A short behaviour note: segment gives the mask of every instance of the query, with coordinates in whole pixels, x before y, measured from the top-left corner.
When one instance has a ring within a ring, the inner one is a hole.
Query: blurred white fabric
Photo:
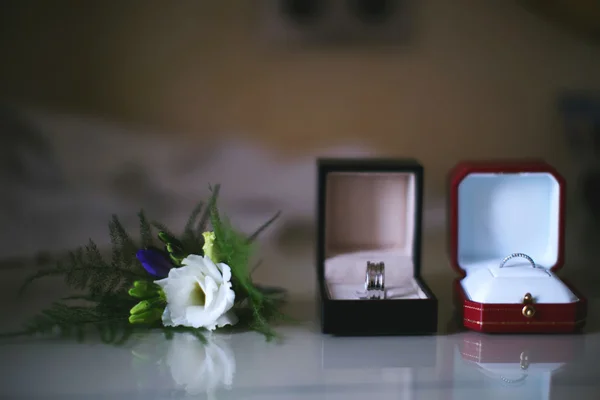
[[[312,224],[315,218],[316,180],[316,159],[323,156],[340,157],[361,157],[376,156],[375,152],[357,144],[326,149],[298,158],[285,158],[257,144],[241,139],[242,135],[229,135],[217,144],[205,145],[182,140],[183,135],[152,132],[150,128],[141,132],[99,119],[28,111],[21,114],[26,124],[49,145],[51,156],[28,165],[28,173],[32,178],[51,172],[58,177],[49,184],[41,184],[34,179],[10,180],[10,170],[1,176],[5,189],[1,194],[0,224],[3,234],[0,243],[0,258],[30,256],[39,251],[55,252],[81,245],[91,238],[101,246],[109,244],[107,224],[111,214],[118,214],[127,228],[135,230],[137,226],[136,213],[143,207],[152,218],[174,227],[182,227],[195,204],[209,197],[209,184],[221,184],[221,207],[237,227],[244,231],[252,231],[278,211],[284,211],[278,225],[290,221]],[[432,207],[433,213],[425,212],[425,225],[443,226],[443,208]],[[276,225],[263,236],[264,241],[277,232]],[[19,135],[5,127],[2,135]]]
[[[51,167],[58,169],[63,185],[42,185],[22,179],[3,192],[1,216],[3,235],[0,251],[1,258],[26,256],[38,251],[58,251],[85,243],[91,236],[100,246],[108,244],[107,224],[111,214],[115,213],[121,216],[126,227],[133,229],[137,227],[136,213],[142,206],[153,218],[177,228],[183,225],[194,205],[209,197],[209,184],[221,184],[221,207],[240,230],[252,231],[279,210],[285,212],[281,219],[310,220],[314,219],[316,168],[315,159],[319,156],[367,156],[372,154],[358,147],[340,147],[302,158],[284,160],[250,142],[239,140],[233,135],[217,145],[207,147],[177,139],[178,135],[142,133],[96,119],[28,112],[27,121],[50,145],[56,166],[38,164],[28,172],[32,177]]]

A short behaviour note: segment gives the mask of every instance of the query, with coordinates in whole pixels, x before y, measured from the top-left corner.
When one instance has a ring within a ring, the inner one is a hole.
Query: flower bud
[[[134,314],[129,317],[129,322],[132,324],[150,324],[156,322],[160,320],[162,316],[162,310],[155,308],[146,311],[138,314]]]
[[[181,266],[181,262],[185,257],[186,255],[183,250],[183,246],[181,242],[177,239],[173,237],[169,234],[162,231],[157,234],[159,238],[165,245],[165,247],[171,261],[177,266]]]
[[[152,299],[146,300],[141,301],[137,304],[130,310],[130,314],[134,315],[139,314],[152,309],[158,308],[164,305],[164,301],[162,296],[159,298],[157,293],[157,297]]]
[[[151,275],[157,278],[163,278],[167,277],[169,272],[173,266],[164,252],[154,248],[149,248],[147,249],[142,249],[137,251],[136,256],[146,271]]]
[[[135,305],[130,311],[130,314],[133,315],[140,314],[152,308],[151,305],[150,301],[146,300],[144,300]]]
[[[220,263],[221,261],[217,246],[215,242],[216,240],[216,236],[214,232],[207,231],[202,234],[204,238],[204,243],[203,247],[204,255],[208,257],[214,263]]]
[[[161,290],[161,288],[157,285],[152,282],[146,281],[135,281],[133,286],[128,292],[130,296],[141,299],[146,299],[158,296]]]

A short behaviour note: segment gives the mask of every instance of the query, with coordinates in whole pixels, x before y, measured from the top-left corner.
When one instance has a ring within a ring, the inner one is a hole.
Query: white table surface
[[[283,326],[279,330],[283,337],[282,343],[267,343],[259,334],[247,333],[228,336],[218,335],[206,346],[181,335],[168,342],[160,335],[151,333],[134,338],[124,347],[107,346],[93,340],[82,344],[65,340],[13,339],[0,342],[0,399],[160,399],[183,398],[254,399],[369,399],[480,399],[511,398],[532,400],[559,399],[600,399],[600,338],[597,309],[600,302],[592,298],[590,306],[590,322],[584,334],[557,336],[557,347],[580,344],[583,350],[562,365],[537,365],[533,359],[529,379],[522,385],[505,384],[501,377],[520,373],[517,358],[514,364],[503,366],[505,374],[491,372],[461,358],[457,350],[466,333],[452,333],[450,296],[451,280],[436,282],[433,288],[448,288],[440,291],[440,334],[428,337],[339,338],[323,335],[319,332],[314,295],[315,276],[312,251],[306,248],[287,248],[269,255],[267,265],[258,271],[256,279],[265,283],[286,286],[290,291],[289,313],[300,321],[296,326]],[[12,329],[49,301],[64,293],[64,286],[53,280],[35,285],[20,301],[15,301],[16,287],[27,272],[19,269],[5,269],[0,284],[0,312],[3,330]],[[524,352],[539,336],[511,336],[511,340],[521,340]]]

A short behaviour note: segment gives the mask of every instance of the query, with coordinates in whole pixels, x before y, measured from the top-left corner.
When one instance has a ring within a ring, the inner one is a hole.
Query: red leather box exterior
[[[584,297],[565,282],[579,298],[579,302],[567,304],[535,304],[536,312],[534,317],[530,319],[522,315],[523,304],[487,304],[474,302],[467,299],[460,283],[460,278],[454,281],[454,299],[456,307],[460,312],[464,327],[475,331],[491,333],[573,333],[578,332],[584,327],[587,310],[587,301]]]
[[[561,175],[551,166],[542,161],[529,161],[521,162],[509,161],[507,162],[464,162],[457,165],[450,173],[449,204],[449,250],[451,267],[460,275],[453,283],[454,303],[465,328],[476,331],[491,333],[571,333],[578,332],[584,327],[587,313],[587,301],[585,297],[567,282],[563,281],[579,299],[577,302],[562,304],[534,304],[535,310],[534,316],[530,318],[523,315],[524,304],[490,304],[475,302],[468,299],[461,285],[461,280],[467,275],[458,262],[458,206],[459,184],[471,173],[551,173],[559,183],[560,188],[558,261],[549,270],[556,272],[563,267],[564,255],[565,195],[565,182]]]

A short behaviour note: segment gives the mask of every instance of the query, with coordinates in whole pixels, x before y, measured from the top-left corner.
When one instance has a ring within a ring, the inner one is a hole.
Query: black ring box
[[[321,329],[323,333],[344,336],[411,335],[433,334],[437,332],[438,300],[421,276],[421,253],[423,189],[424,169],[418,161],[410,159],[382,159],[361,158],[357,159],[323,158],[317,161],[317,211],[316,258]],[[356,293],[364,289],[366,262],[385,262],[387,298],[379,300],[361,300]]]

